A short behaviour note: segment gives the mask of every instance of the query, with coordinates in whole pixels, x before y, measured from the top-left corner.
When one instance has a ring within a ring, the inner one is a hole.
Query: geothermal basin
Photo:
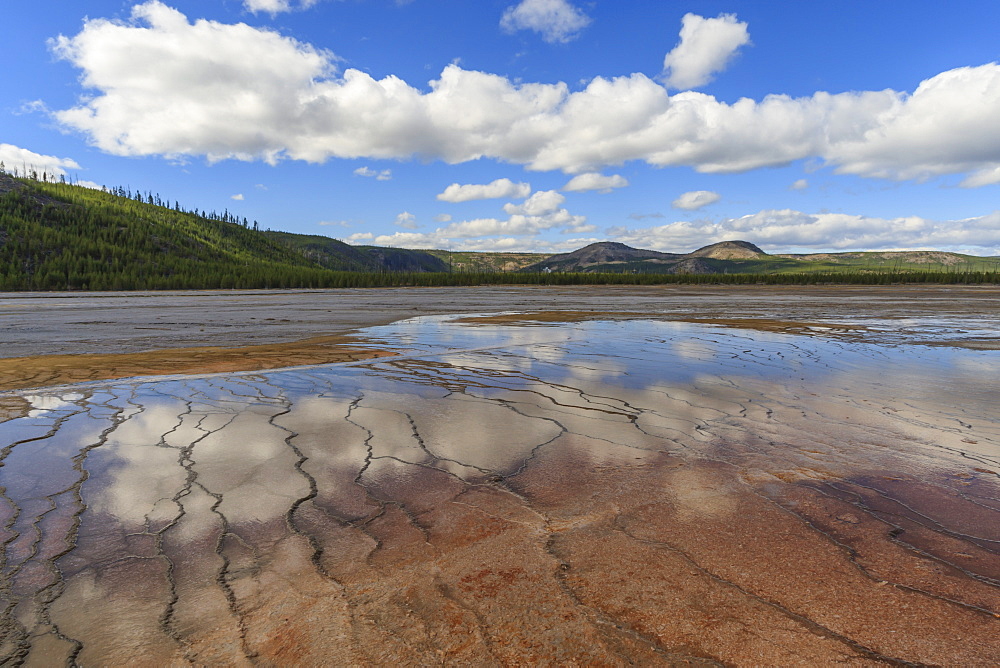
[[[888,321],[844,308],[837,318],[675,318],[590,309],[419,316],[353,332],[343,361],[247,371],[135,377],[10,390],[0,395],[0,538],[4,546],[0,587],[0,657],[14,665],[585,665],[1000,664],[1000,353],[988,344],[995,322],[956,315]]]

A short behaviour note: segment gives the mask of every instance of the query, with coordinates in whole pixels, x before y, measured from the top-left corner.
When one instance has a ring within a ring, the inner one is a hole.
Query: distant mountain
[[[979,257],[939,251],[898,251],[831,253],[800,255],[789,254],[771,255],[750,242],[733,240],[712,244],[686,254],[677,254],[638,249],[620,243],[604,242],[595,243],[572,252],[554,255],[527,266],[522,270],[530,272],[546,271],[561,272],[662,274],[773,274],[830,272],[939,271],[1000,271],[1000,258]]]
[[[742,260],[759,259],[767,255],[766,253],[752,243],[738,240],[734,241],[725,241],[709,245],[687,254],[686,258],[706,258],[722,260]]]
[[[655,273],[714,273],[717,266],[704,260],[734,260],[757,259],[766,255],[761,249],[746,241],[726,241],[707,246],[687,254],[668,253],[634,248],[618,242],[598,242],[572,252],[552,256],[525,268],[524,271],[597,272],[641,271]]]
[[[572,252],[554,255],[534,264],[524,268],[524,271],[536,271],[545,270],[567,272],[590,271],[594,267],[638,261],[648,261],[662,263],[676,262],[684,257],[680,255],[633,248],[621,243],[613,242],[597,242]]]

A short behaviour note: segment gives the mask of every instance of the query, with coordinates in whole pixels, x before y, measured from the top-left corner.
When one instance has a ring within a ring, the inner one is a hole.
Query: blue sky
[[[723,239],[745,239],[771,252],[927,248],[1000,255],[1000,4],[989,2],[679,2],[547,0],[153,0],[149,2],[37,0],[6,7],[0,50],[4,65],[0,93],[0,157],[8,170],[29,165],[85,183],[154,191],[189,208],[236,212],[269,228],[400,247],[560,252],[603,239],[667,251],[688,251]]]

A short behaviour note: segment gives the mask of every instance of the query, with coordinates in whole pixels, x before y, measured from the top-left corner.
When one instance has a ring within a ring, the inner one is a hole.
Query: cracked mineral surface
[[[374,359],[264,371],[114,380],[6,393],[0,418],[0,574],[0,657],[5,665],[629,665],[1000,665],[1000,418],[996,406],[1000,353],[873,336],[869,326],[804,325],[797,328],[644,319],[506,314],[485,318],[421,317],[359,332]]]

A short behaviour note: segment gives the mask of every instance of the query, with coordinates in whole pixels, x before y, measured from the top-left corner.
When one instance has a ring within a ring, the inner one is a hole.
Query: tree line
[[[95,190],[56,181],[44,173],[39,181],[18,178],[19,186],[0,195],[0,291],[47,290],[105,290],[342,288],[426,286],[537,285],[785,284],[789,285],[926,283],[961,284],[1000,283],[997,270],[952,272],[900,270],[833,271],[813,273],[652,274],[648,273],[508,273],[492,271],[346,271],[327,268],[227,212],[213,216],[197,210],[185,211],[175,202],[169,208],[157,193],[135,193],[126,188]]]

